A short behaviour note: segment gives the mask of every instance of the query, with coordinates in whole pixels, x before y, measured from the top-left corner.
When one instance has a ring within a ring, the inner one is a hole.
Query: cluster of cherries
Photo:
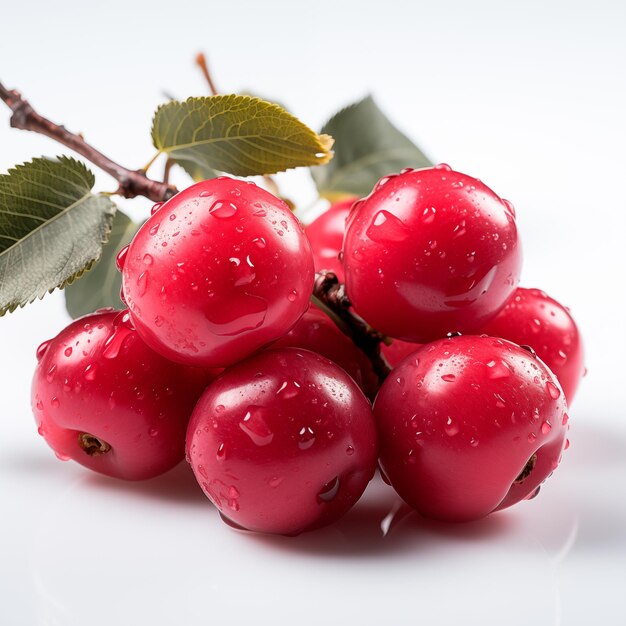
[[[77,320],[39,348],[31,401],[40,433],[61,459],[72,459],[102,474],[132,480],[151,478],[174,467],[185,454],[202,489],[230,525],[261,532],[295,534],[334,522],[357,502],[378,466],[384,479],[421,515],[449,521],[472,520],[536,495],[540,485],[559,464],[569,427],[566,400],[571,401],[583,370],[581,338],[568,310],[539,290],[517,288],[522,258],[513,206],[476,179],[441,166],[384,177],[365,200],[338,202],[305,229],[282,201],[252,183],[223,177],[199,183],[157,206],[129,245],[118,256],[127,311],[101,310]],[[331,270],[343,281],[355,314],[389,339],[380,347],[390,366],[385,381],[370,359],[311,298],[316,271]]]

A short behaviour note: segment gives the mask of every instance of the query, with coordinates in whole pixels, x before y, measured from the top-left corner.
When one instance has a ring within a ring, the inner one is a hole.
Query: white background
[[[207,92],[191,60],[199,49],[207,52],[221,91],[247,89],[282,102],[315,129],[334,111],[371,91],[387,114],[433,158],[478,177],[516,205],[526,255],[522,285],[542,288],[571,308],[586,338],[588,374],[571,411],[571,447],[561,467],[535,500],[475,524],[450,527],[428,524],[400,509],[390,530],[388,513],[399,508],[393,493],[376,482],[355,510],[333,528],[295,539],[246,536],[224,527],[183,466],[160,479],[130,486],[95,476],[70,463],[59,463],[36,433],[28,403],[36,345],[57,333],[67,320],[59,292],[0,321],[0,625],[146,624],[482,624],[626,624],[626,417],[623,405],[625,336],[626,130],[626,4],[617,0],[553,2],[291,2],[139,2],[102,2],[2,2],[0,9],[0,80],[23,91],[35,106],[128,166],[141,167],[152,155],[148,125],[164,89],[179,98]],[[62,149],[43,137],[8,129],[8,111],[0,106],[0,171],[34,156],[61,154]],[[304,171],[280,177],[286,192],[304,207],[315,200],[313,187]],[[147,201],[119,202],[138,216],[148,209]],[[98,190],[112,190],[114,182],[99,174]]]

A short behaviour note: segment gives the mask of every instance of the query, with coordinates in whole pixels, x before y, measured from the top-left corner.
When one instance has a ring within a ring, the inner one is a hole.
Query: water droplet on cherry
[[[337,495],[339,491],[340,485],[340,480],[338,476],[337,476],[323,486],[317,495],[318,499],[322,502],[329,502],[333,500]]]
[[[222,300],[221,305],[213,308],[205,313],[207,320],[212,326],[211,330],[216,334],[222,336],[232,336],[257,328],[263,324],[269,307],[267,301],[263,298],[245,293],[239,294],[233,294],[230,298]]]
[[[550,397],[555,400],[559,398],[561,394],[560,390],[559,389],[553,382],[547,380],[546,384],[546,388]]]
[[[422,213],[422,221],[426,224],[430,224],[434,222],[436,214],[436,209],[435,207],[431,207],[429,208],[425,208]]]
[[[42,361],[41,360],[50,346],[50,341],[48,340],[40,344],[36,351],[36,357],[38,361]]]
[[[299,440],[298,445],[301,450],[305,450],[311,448],[315,442],[315,433],[312,428],[308,427],[303,427],[299,432]]]
[[[116,256],[116,260],[115,260],[118,271],[122,272],[125,264],[129,249],[129,245],[125,245],[127,246],[122,247]]]
[[[444,429],[448,436],[454,436],[459,433],[460,428],[458,424],[450,417],[448,417]]]
[[[516,213],[515,209],[513,205],[510,201],[506,199],[502,199],[502,201],[509,213],[514,217],[516,217]]]
[[[89,381],[93,381],[96,377],[97,369],[97,365],[93,364],[88,364],[84,371],[84,378]]]
[[[136,282],[137,288],[137,294],[140,298],[142,296],[146,293],[148,282],[148,271],[144,271],[139,274]]]
[[[231,202],[225,201],[215,201],[209,210],[209,213],[213,216],[219,219],[227,219],[233,217],[237,212],[237,206]]]
[[[520,345],[520,349],[521,348],[527,352],[531,352],[529,353],[535,358],[537,358],[537,354],[533,348],[526,344],[522,344],[524,345]]]
[[[274,434],[266,423],[265,408],[258,406],[250,406],[239,425],[240,429],[247,434],[254,444],[258,446],[264,446],[270,444],[273,439]]]
[[[506,363],[503,361],[496,362],[495,360],[491,360],[486,364],[489,369],[488,378],[492,380],[496,380],[506,378],[510,376],[511,372],[508,367]]]
[[[288,379],[283,381],[279,389],[277,390],[276,395],[280,395],[284,399],[289,399],[293,398],[299,394],[301,389],[300,383],[292,379]]]
[[[367,231],[367,236],[372,240],[379,243],[387,243],[400,242],[406,240],[410,232],[406,225],[397,217],[390,212],[382,210],[377,213]]]

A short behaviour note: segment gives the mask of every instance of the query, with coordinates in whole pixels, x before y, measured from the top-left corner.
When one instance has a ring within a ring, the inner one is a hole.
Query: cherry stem
[[[80,433],[78,439],[79,446],[83,449],[86,454],[90,456],[99,456],[108,453],[111,449],[110,444],[88,433]]]
[[[381,345],[384,341],[384,336],[370,327],[366,322],[351,310],[351,303],[346,293],[345,286],[340,283],[336,275],[329,270],[316,273],[312,299],[317,305],[330,315],[344,333],[352,339],[356,346],[362,350],[369,359],[376,374],[381,384],[392,370],[390,366],[381,352]]]
[[[104,171],[111,175],[119,184],[116,194],[126,198],[133,198],[137,196],[144,196],[155,202],[162,202],[167,200],[177,193],[177,189],[169,184],[148,178],[144,170],[130,170],[118,164],[87,143],[81,135],[69,132],[63,125],[59,125],[38,114],[26,99],[16,90],[9,90],[0,83],[0,98],[12,111],[10,122],[11,127],[22,130],[31,131],[45,135],[62,144],[79,154]]]

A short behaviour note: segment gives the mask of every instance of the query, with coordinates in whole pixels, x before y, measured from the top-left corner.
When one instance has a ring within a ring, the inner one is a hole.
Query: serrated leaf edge
[[[67,155],[59,155],[55,158],[60,162],[68,162],[81,168],[89,182],[90,190],[79,199],[51,219],[44,222],[25,237],[3,251],[0,256],[5,254],[11,250],[45,225],[51,222],[71,208],[82,202],[89,196],[97,196],[106,197],[110,204],[110,212],[105,214],[106,219],[101,240],[102,245],[107,243],[111,233],[113,219],[117,209],[116,205],[106,196],[102,194],[93,194],[91,190],[95,182],[95,175],[83,162]],[[4,308],[0,307],[0,318],[32,303],[36,300],[41,300],[47,295],[72,283],[92,268],[95,263],[102,257],[102,249],[99,255],[93,259],[83,268],[69,277],[59,284],[38,295],[35,295],[26,301],[12,304]],[[0,184],[4,176],[10,176],[12,172],[19,173],[20,169],[39,160],[56,160],[48,157],[37,157],[29,161],[14,166],[8,169],[6,174],[0,174]]]
[[[328,163],[335,156],[331,149],[334,144],[334,138],[328,134],[318,134],[298,118],[278,104],[270,102],[255,96],[247,96],[239,94],[220,94],[213,96],[191,96],[184,100],[171,100],[158,106],[152,118],[151,135],[153,145],[160,154],[164,153],[170,155],[178,151],[195,146],[215,143],[219,141],[225,141],[225,137],[211,140],[206,140],[179,145],[169,150],[157,145],[155,134],[155,123],[161,109],[172,106],[173,104],[184,105],[193,101],[204,101],[212,99],[230,97],[251,102],[261,103],[276,111],[287,116],[293,121],[303,126],[316,136],[321,149],[315,156],[319,159],[314,165],[304,166],[295,166],[282,169],[273,169],[256,175],[269,175],[292,170],[302,167],[314,167]],[[263,135],[251,135],[247,136],[237,136],[236,139],[241,140],[263,137]],[[200,166],[204,166],[204,163],[195,163]],[[194,160],[186,159],[192,162]]]

